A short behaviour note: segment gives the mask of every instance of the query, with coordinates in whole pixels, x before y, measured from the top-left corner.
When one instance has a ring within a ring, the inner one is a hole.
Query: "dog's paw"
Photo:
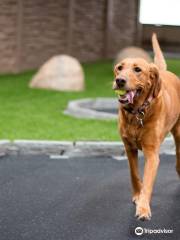
[[[151,214],[151,210],[149,204],[147,202],[141,203],[143,202],[138,201],[136,208],[136,217],[140,220],[150,220],[152,215]]]

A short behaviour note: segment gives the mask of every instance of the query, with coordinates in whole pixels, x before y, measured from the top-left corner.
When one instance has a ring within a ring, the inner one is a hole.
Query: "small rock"
[[[78,60],[70,56],[66,55],[59,55],[53,57],[42,65],[37,73],[33,78],[30,83],[30,87],[35,88],[39,88],[56,90],[63,91],[80,91],[84,90],[84,73],[81,65]]]
[[[152,60],[149,54],[143,49],[138,47],[130,46],[131,47],[127,47],[121,50],[117,55],[115,60],[115,64],[121,61],[126,58],[142,58],[146,60],[148,62],[152,62]]]

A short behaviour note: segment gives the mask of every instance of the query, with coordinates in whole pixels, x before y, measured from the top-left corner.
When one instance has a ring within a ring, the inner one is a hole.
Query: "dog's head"
[[[123,95],[119,95],[119,100],[122,104],[126,104],[133,103],[139,99],[143,101],[150,95],[153,97],[157,97],[158,94],[160,90],[161,82],[159,77],[159,73],[158,69],[155,64],[146,62],[144,59],[136,58],[128,58],[123,60],[119,63],[117,64],[116,65],[114,69],[115,79],[113,83],[113,89],[116,90],[124,90]]]

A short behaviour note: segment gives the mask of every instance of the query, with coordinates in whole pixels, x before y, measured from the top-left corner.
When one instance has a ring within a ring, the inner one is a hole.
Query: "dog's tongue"
[[[130,91],[126,93],[126,97],[129,103],[133,104],[133,100],[135,93],[134,91]]]
[[[133,104],[133,100],[135,95],[135,91],[131,90],[132,91],[125,92],[127,93],[122,96],[120,96],[119,100],[122,104],[126,104],[129,103]]]

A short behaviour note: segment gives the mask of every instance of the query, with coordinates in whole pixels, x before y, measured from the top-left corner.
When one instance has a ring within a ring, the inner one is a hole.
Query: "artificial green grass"
[[[107,97],[115,96],[111,88],[113,76],[112,69],[112,62],[108,61],[103,61],[95,63],[83,64],[86,78],[86,90],[83,92],[62,92],[34,89],[29,89],[28,84],[35,71],[12,75],[0,75],[0,139],[30,139],[65,140],[97,140],[112,141],[119,140],[117,128],[117,121],[113,120],[106,121],[102,120],[93,120],[77,119],[63,114],[63,112],[66,108],[68,101],[75,99],[84,98]],[[169,69],[179,75],[180,75],[180,61],[176,60],[169,60],[168,63]]]

